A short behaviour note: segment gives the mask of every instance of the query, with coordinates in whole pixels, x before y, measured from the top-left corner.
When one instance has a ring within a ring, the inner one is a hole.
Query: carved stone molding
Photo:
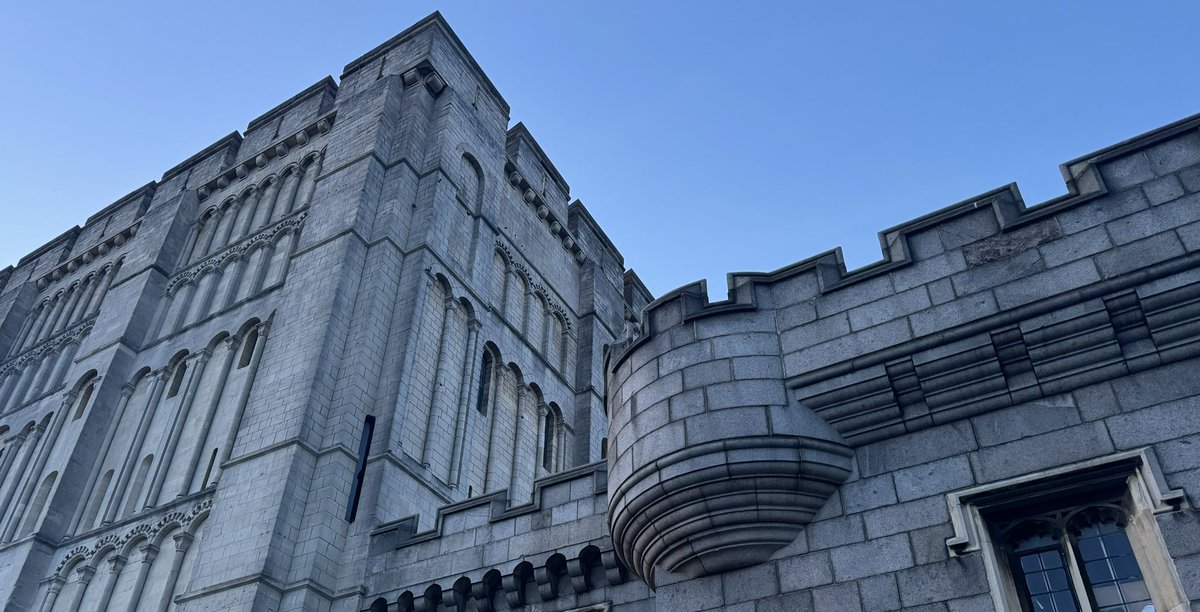
[[[178,287],[187,284],[212,271],[220,271],[226,261],[246,255],[262,244],[274,241],[276,237],[291,231],[299,231],[308,215],[306,210],[292,216],[284,218],[273,225],[247,237],[240,242],[221,251],[193,265],[178,273],[168,281],[165,290],[165,295],[172,295]]]
[[[561,553],[550,554],[536,565],[528,560],[519,562],[507,573],[493,567],[478,577],[461,576],[449,584],[435,583],[407,590],[390,602],[388,608],[406,612],[442,609],[438,606],[447,605],[451,609],[466,609],[467,601],[473,601],[475,609],[482,611],[497,610],[497,602],[503,601],[507,609],[517,609],[554,601],[563,595],[559,585],[565,578],[569,579],[572,593],[578,595],[602,586],[618,586],[627,580],[625,572],[609,570],[610,565],[618,563],[612,550],[603,550],[595,545],[588,545],[569,558]],[[608,603],[578,610],[607,610]],[[532,598],[526,589],[530,585],[535,585],[537,596]],[[603,585],[592,579],[593,573],[604,576]]]
[[[302,146],[309,142],[311,138],[328,133],[331,129],[337,112],[331,111],[309,125],[254,154],[197,188],[197,196],[203,201],[232,184],[266,167],[273,158],[286,156],[294,146]]]
[[[127,556],[125,549],[130,543],[144,539],[152,541],[161,533],[177,525],[186,533],[191,534],[197,524],[197,519],[211,509],[213,501],[211,494],[205,499],[185,510],[175,510],[157,518],[150,517],[146,520],[129,526],[124,532],[111,533],[100,537],[89,544],[83,544],[73,547],[62,559],[53,573],[58,577],[65,569],[79,561],[90,564],[96,561],[96,555],[114,549]]]
[[[42,292],[56,282],[75,272],[99,258],[106,255],[116,248],[123,246],[136,235],[140,227],[141,220],[108,237],[98,244],[79,255],[59,265],[52,270],[36,280],[37,289]]]
[[[83,338],[91,331],[98,316],[94,315],[79,322],[56,335],[34,346],[0,366],[0,378],[11,371],[20,369],[48,353],[53,352],[70,343],[81,343]]]
[[[531,291],[543,299],[551,311],[559,315],[564,324],[565,331],[569,332],[572,328],[571,317],[563,306],[551,297],[550,293],[542,284],[535,280],[535,276],[532,271],[518,260],[509,246],[501,240],[497,239],[495,245],[505,256],[511,266],[529,279]]]
[[[537,216],[545,225],[547,230],[554,236],[560,238],[563,248],[572,254],[577,264],[581,265],[587,261],[587,257],[562,220],[556,218],[528,180],[523,177],[513,164],[506,162],[506,176],[510,185],[521,193],[522,200],[532,208]]]

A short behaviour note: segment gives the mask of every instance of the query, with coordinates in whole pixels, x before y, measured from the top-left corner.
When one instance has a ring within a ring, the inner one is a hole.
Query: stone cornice
[[[197,187],[197,195],[202,202],[213,194],[219,192],[235,182],[260,169],[265,168],[272,159],[286,156],[292,148],[305,145],[313,138],[328,133],[332,128],[337,113],[336,109],[323,115],[300,130],[277,141],[273,144],[252,155],[246,157],[245,161],[235,164],[207,182]]]
[[[36,280],[36,285],[39,291],[43,291],[54,283],[75,272],[100,257],[104,257],[114,249],[122,247],[137,234],[141,224],[140,219],[122,230],[108,237],[83,253],[60,264],[53,269]]]
[[[1194,305],[1200,301],[1200,281],[1142,297],[1137,290],[1153,281],[1200,267],[1200,254],[1190,254],[1129,273],[857,357],[798,375],[786,381],[798,401],[829,421],[853,446],[1014,405],[1056,395],[1102,381],[1200,356],[1200,316]]]
[[[532,207],[539,219],[543,221],[551,235],[561,239],[561,246],[573,255],[576,263],[581,265],[587,261],[587,256],[573,236],[567,226],[567,221],[558,219],[554,216],[549,207],[536,192],[532,187],[531,183],[524,178],[511,161],[507,161],[505,167],[506,178],[511,186],[519,191],[524,202]]]

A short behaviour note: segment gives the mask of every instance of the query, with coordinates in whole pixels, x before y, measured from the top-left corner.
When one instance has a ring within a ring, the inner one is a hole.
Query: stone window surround
[[[1141,448],[953,492],[946,494],[954,535],[945,541],[951,557],[982,552],[993,605],[998,610],[1023,610],[1005,558],[1005,547],[993,543],[987,520],[980,513],[981,498],[1000,496],[1019,498],[1029,487],[1051,485],[1077,476],[1109,470],[1116,471],[1108,480],[1123,478],[1127,483],[1126,501],[1131,519],[1128,534],[1158,605],[1164,596],[1166,601],[1160,612],[1186,612],[1189,600],[1184,594],[1154,517],[1189,508],[1183,491],[1168,489],[1155,456],[1149,448]],[[1080,603],[1087,612],[1091,610],[1085,599]]]

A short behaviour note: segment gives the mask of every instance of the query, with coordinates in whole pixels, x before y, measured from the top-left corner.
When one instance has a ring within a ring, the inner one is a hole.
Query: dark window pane
[[[1098,538],[1081,538],[1078,542],[1078,546],[1081,556],[1084,561],[1090,561],[1103,558],[1105,556],[1102,544]]]
[[[1109,567],[1108,560],[1101,559],[1096,561],[1092,561],[1085,564],[1086,573],[1090,583],[1094,584],[1111,581],[1113,577]]]
[[[1053,568],[1062,567],[1061,554],[1057,551],[1047,551],[1040,554],[1040,558],[1043,567],[1048,569]]]
[[[1061,591],[1053,594],[1053,600],[1057,606],[1057,612],[1077,612],[1077,608],[1072,594],[1068,591]]]
[[[1123,531],[1106,535],[1102,538],[1106,551],[1109,556],[1126,555],[1132,555],[1133,553],[1126,535]]]
[[[1041,572],[1035,573],[1027,574],[1026,579],[1027,584],[1030,594],[1036,595],[1046,593],[1049,591],[1045,576]]]
[[[1041,569],[1041,564],[1039,561],[1039,555],[1035,554],[1031,554],[1020,557],[1020,563],[1022,570],[1026,573],[1033,572]],[[1051,553],[1042,553],[1045,554],[1053,554]]]
[[[1041,595],[1033,596],[1033,609],[1037,612],[1055,612],[1053,596],[1048,594]]]
[[[1061,568],[1057,568],[1055,569],[1046,571],[1045,575],[1051,591],[1059,591],[1069,589],[1067,576],[1065,570]]]
[[[1118,579],[1135,578],[1139,578],[1141,575],[1135,558],[1131,556],[1122,556],[1111,559],[1111,561],[1114,577]]]

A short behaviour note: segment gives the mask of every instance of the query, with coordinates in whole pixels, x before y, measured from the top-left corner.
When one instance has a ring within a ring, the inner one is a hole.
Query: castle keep
[[[850,272],[835,250],[769,273],[731,275],[728,299],[711,300],[702,282],[653,298],[523,124],[509,128],[510,108],[439,14],[434,14],[259,117],[0,271],[0,596],[6,610],[74,611],[263,610],[359,611],[640,610],[1015,612],[1200,612],[1200,117],[1190,118],[1062,165],[1067,195],[1027,208],[1014,185],[997,189],[880,233],[882,260]]]

